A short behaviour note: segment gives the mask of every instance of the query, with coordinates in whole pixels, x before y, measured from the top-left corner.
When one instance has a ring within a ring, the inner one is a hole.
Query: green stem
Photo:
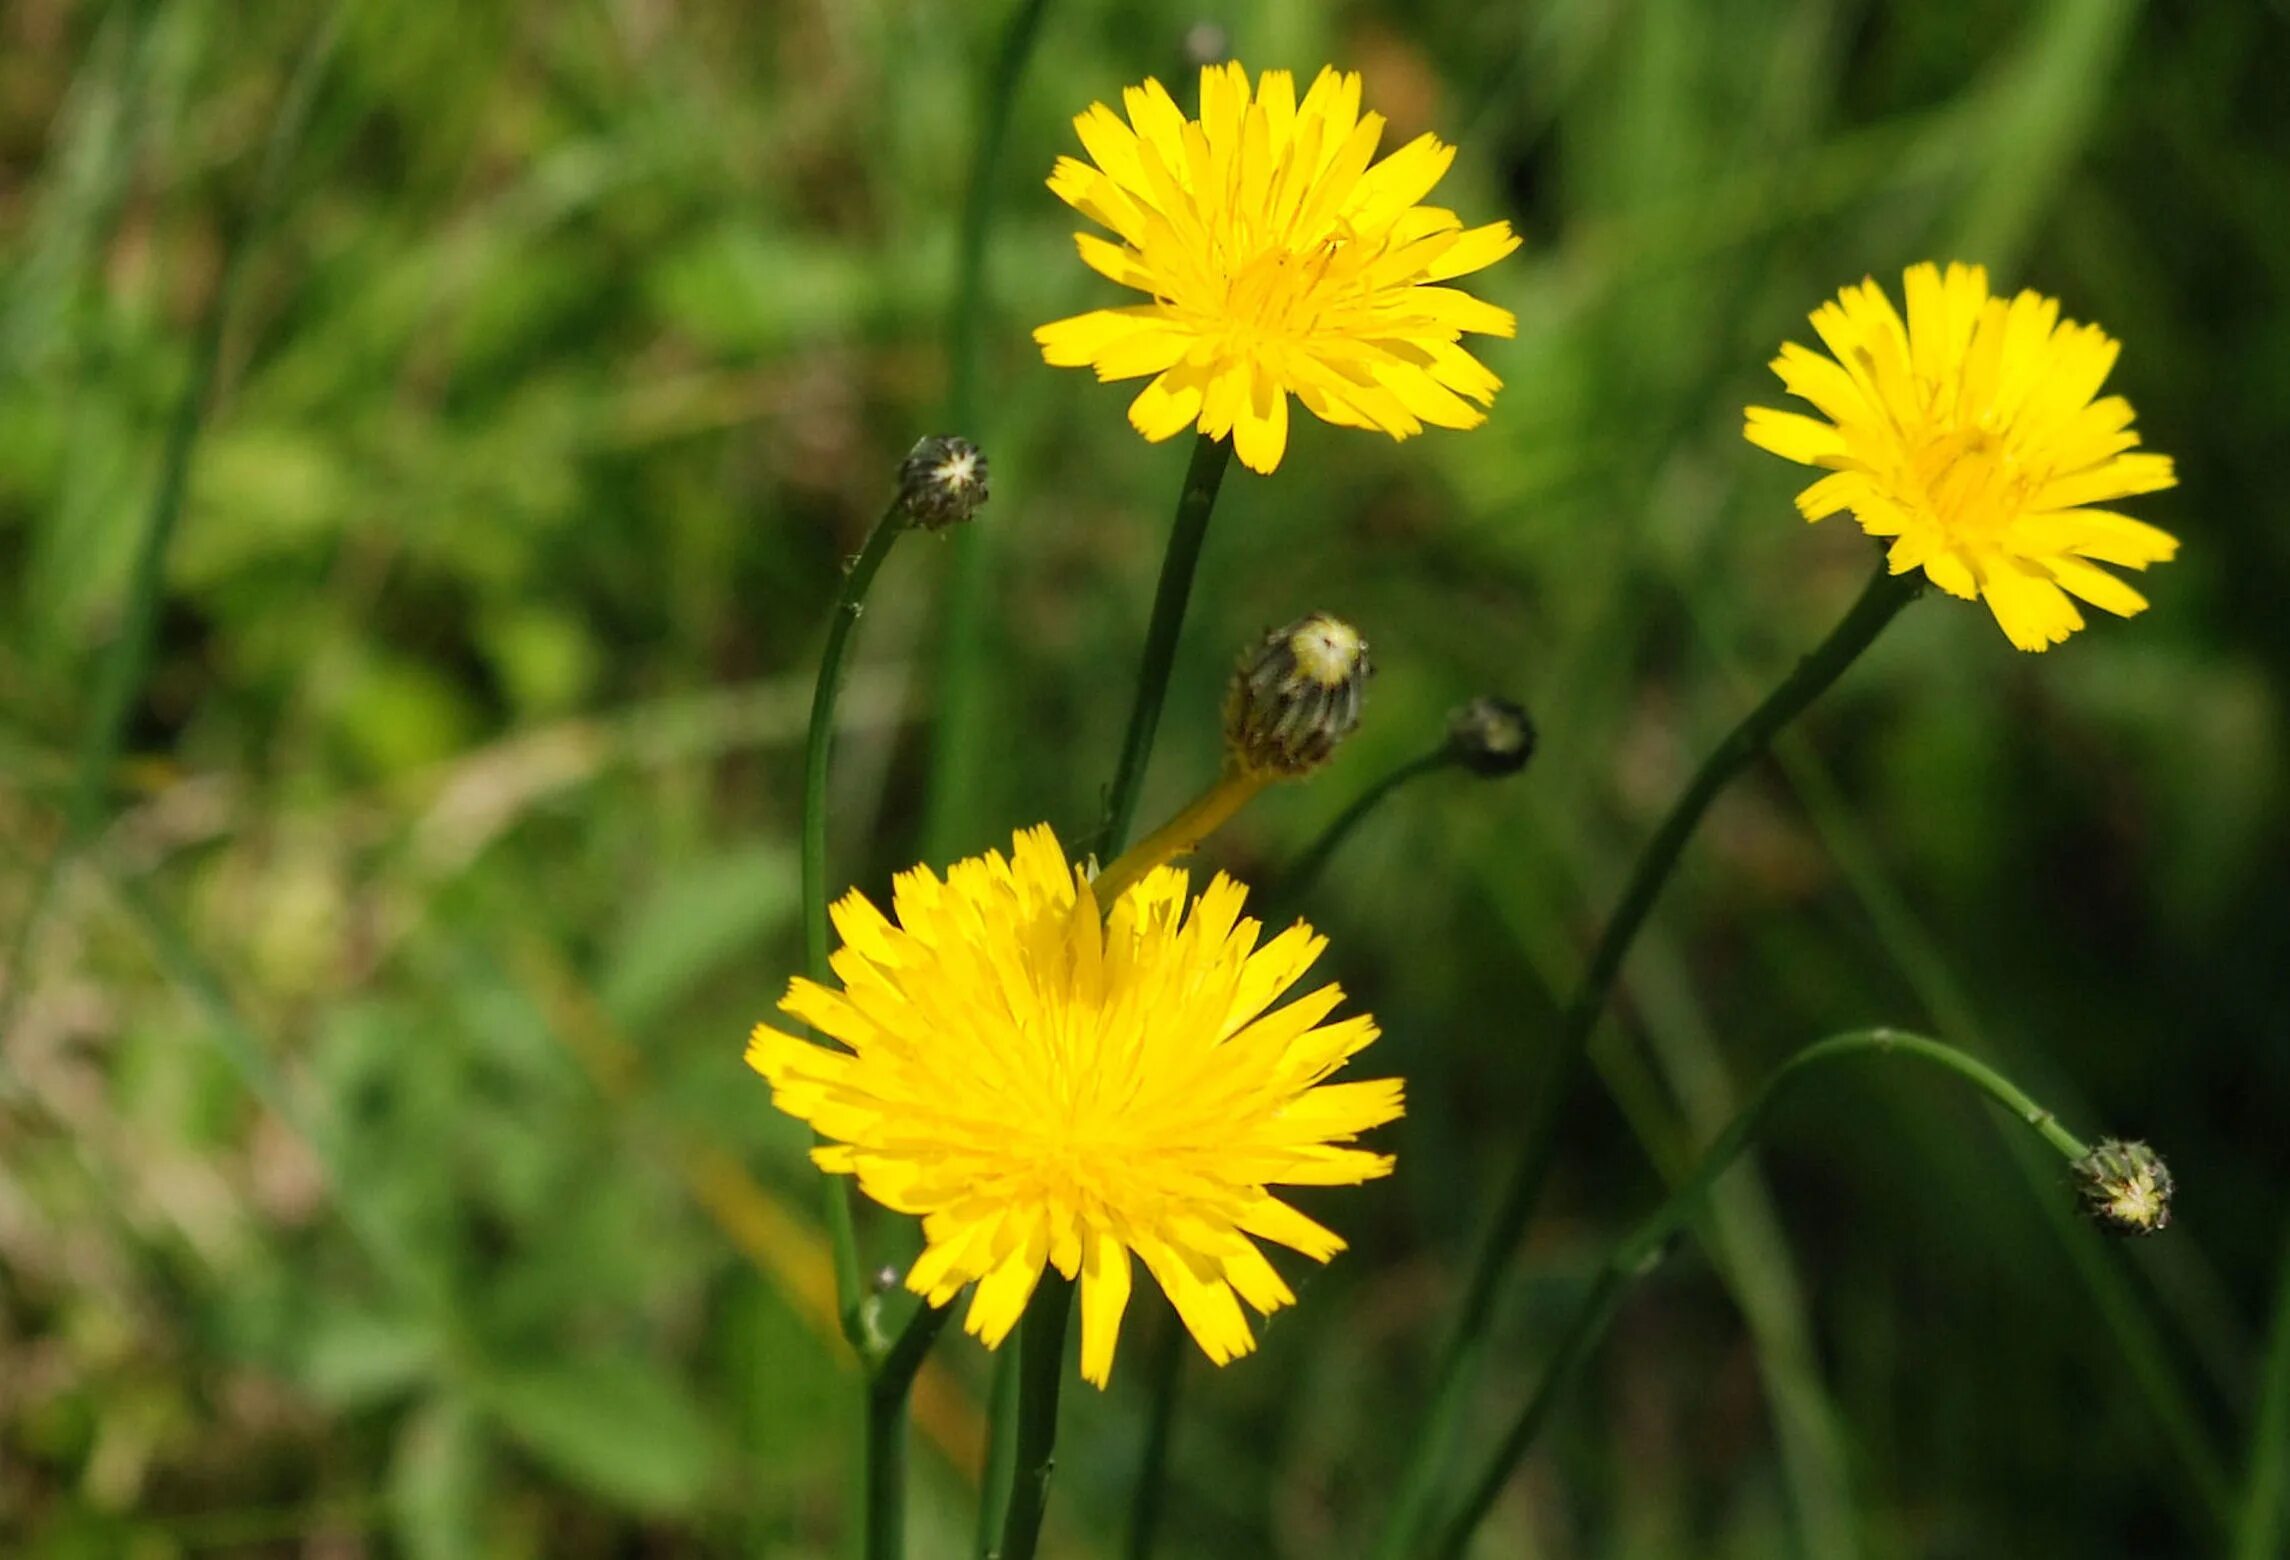
[[[1284,902],[1300,896],[1315,880],[1351,832],[1395,792],[1414,779],[1446,769],[1456,762],[1452,746],[1443,743],[1439,748],[1401,763],[1364,790],[1301,852],[1277,880],[1277,897]]]
[[[876,574],[909,520],[903,501],[895,498],[871,531],[843,578],[822,650],[806,742],[801,841],[801,869],[807,975],[813,982],[825,982],[830,976],[828,893],[826,882],[828,776],[837,705],[845,678],[851,637]],[[844,1334],[864,1364],[873,1364],[884,1348],[873,1304],[864,1292],[848,1186],[842,1177],[822,1177],[837,1287],[838,1313]]]
[[[868,1560],[902,1560],[905,1552],[905,1498],[907,1409],[913,1383],[929,1350],[952,1315],[952,1305],[937,1307],[924,1303],[918,1306],[868,1382],[865,1491],[866,1513],[864,1552]]]
[[[997,1352],[990,1389],[986,1456],[980,1482],[980,1500],[974,1553],[981,1560],[990,1560],[998,1551],[1002,1531],[1007,1520],[1016,1459],[1016,1429],[1021,1347],[1007,1347]]]
[[[1150,1406],[1146,1435],[1132,1507],[1126,1552],[1127,1560],[1150,1560],[1158,1535],[1185,1357],[1186,1333],[1179,1319],[1170,1313],[1156,1338],[1146,1364]]]
[[[1383,1560],[1405,1555],[1428,1510],[1453,1428],[1475,1376],[1497,1293],[1532,1216],[1556,1152],[1557,1134],[1593,1031],[1627,953],[1704,813],[1728,783],[1767,749],[1775,735],[1825,691],[1918,592],[1917,575],[1893,576],[1881,564],[1839,625],[1715,749],[1691,780],[1644,851],[1571,999],[1560,1015],[1558,1031],[1539,1076],[1521,1133],[1522,1152],[1476,1255],[1454,1326],[1435,1371],[1431,1400],[1402,1477],[1399,1492],[1376,1553]]]
[[[2237,1560],[2267,1560],[2284,1552],[2285,1485],[2290,1483],[2290,1242],[2286,1242],[2261,1377],[2258,1415],[2252,1436],[2248,1482],[2238,1521],[2234,1554]]]
[[[1976,1088],[2038,1134],[2069,1163],[2084,1157],[2087,1146],[2059,1125],[2054,1117],[1999,1072],[1956,1048],[1922,1037],[1880,1028],[1833,1037],[1806,1048],[1776,1070],[1710,1146],[1690,1174],[1653,1213],[1611,1251],[1554,1350],[1536,1392],[1472,1484],[1462,1507],[1429,1552],[1443,1560],[1460,1556],[1611,1321],[1628,1284],[1657,1264],[1665,1243],[1700,1211],[1714,1183],[1748,1147],[1779,1100],[1812,1071],[1839,1062],[1894,1054],[1929,1064]]]
[[[988,549],[997,543],[987,527],[961,527],[955,534],[946,590],[935,738],[924,828],[925,860],[938,860],[952,854],[950,836],[970,812],[986,747],[971,740],[986,676],[985,616]],[[947,323],[949,377],[948,430],[983,443],[976,413],[977,358],[986,308],[986,259],[994,206],[994,183],[1022,75],[1038,39],[1048,0],[1017,0],[1003,29],[982,102],[984,116],[973,152],[958,242],[956,275]]]
[[[1046,1268],[1027,1306],[1018,1341],[1020,1353],[1015,1469],[1007,1521],[995,1560],[1033,1560],[1039,1540],[1054,1464],[1054,1447],[1073,1283],[1053,1268]]]
[[[1206,530],[1231,453],[1231,443],[1201,434],[1196,437],[1158,582],[1133,705],[1111,789],[1098,850],[1101,858],[1112,859],[1126,843],[1139,799]]]

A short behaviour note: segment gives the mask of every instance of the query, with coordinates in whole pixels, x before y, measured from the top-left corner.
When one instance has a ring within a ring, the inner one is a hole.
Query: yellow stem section
[[[1159,865],[1195,850],[1200,843],[1239,811],[1276,777],[1268,772],[1228,772],[1160,828],[1122,854],[1097,874],[1092,887],[1100,909],[1110,909],[1120,896]]]

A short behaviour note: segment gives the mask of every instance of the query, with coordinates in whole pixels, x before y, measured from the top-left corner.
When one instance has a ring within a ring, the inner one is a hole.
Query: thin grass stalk
[[[1560,1022],[1528,1108],[1520,1157],[1477,1253],[1452,1332],[1436,1367],[1430,1403],[1402,1475],[1398,1496],[1376,1552],[1381,1560],[1400,1560],[1426,1518],[1456,1420],[1474,1379],[1500,1286],[1536,1207],[1555,1154],[1565,1104],[1580,1073],[1590,1037],[1632,944],[1708,807],[1732,779],[1766,751],[1775,735],[1825,691],[1919,592],[1918,576],[1892,576],[1882,561],[1844,618],[1722,742],[1697,771],[1642,854]]]
[[[2268,1560],[2290,1548],[2285,1518],[2290,1492],[2290,1241],[2286,1241],[2273,1301],[2272,1316],[2259,1386],[2259,1407],[2250,1443],[2248,1476],[2236,1526],[2234,1560]]]
[[[988,1436],[980,1485],[980,1499],[974,1551],[977,1560],[989,1560],[997,1553],[1008,1516],[1017,1451],[1016,1438],[1021,1346],[997,1350],[989,1392]]]
[[[1135,696],[1111,787],[1097,848],[1101,858],[1112,859],[1127,842],[1141,791],[1205,534],[1231,454],[1231,442],[1198,434],[1193,448],[1156,590]]]
[[[2055,1117],[1999,1072],[1958,1049],[1924,1037],[1881,1028],[1833,1037],[1806,1048],[1776,1069],[1699,1160],[1692,1172],[1648,1218],[1612,1249],[1554,1349],[1536,1391],[1472,1483],[1461,1507],[1428,1552],[1442,1560],[1460,1556],[1605,1332],[1629,1283],[1657,1265],[1665,1244],[1701,1211],[1715,1182],[1751,1144],[1777,1103],[1813,1072],[1839,1062],[1889,1056],[1915,1059],[1979,1090],[2040,1137],[2051,1150],[2070,1164],[2084,1157],[2088,1146],[2060,1126]]]
[[[845,573],[830,620],[820,660],[806,741],[801,836],[801,880],[807,976],[823,984],[830,976],[828,890],[826,884],[828,775],[838,702],[845,679],[852,635],[875,577],[899,536],[909,527],[903,494],[884,511]],[[872,1367],[885,1347],[875,1310],[864,1290],[848,1184],[840,1176],[821,1176],[836,1277],[838,1313],[843,1333],[867,1369]]]
[[[62,835],[38,868],[0,973],[0,1035],[9,1032],[28,987],[30,953],[68,859],[91,839],[106,818],[111,784],[124,745],[127,726],[145,683],[172,543],[179,526],[199,439],[219,381],[221,358],[249,257],[272,226],[287,168],[302,139],[323,76],[355,1],[345,0],[320,23],[287,82],[263,150],[247,206],[226,243],[216,287],[193,344],[190,366],[172,409],[160,453],[159,476],[136,546],[118,633],[97,671],[90,712],[82,733]]]
[[[996,1560],[1034,1560],[1043,1521],[1054,1467],[1054,1446],[1074,1283],[1052,1267],[1045,1269],[1026,1308],[1021,1325],[1015,1465],[1008,1515]]]
[[[973,811],[983,748],[969,739],[976,728],[986,680],[986,614],[989,549],[997,545],[991,532],[965,526],[953,538],[941,632],[936,726],[925,810],[923,859],[936,860],[953,855],[953,835]],[[987,306],[987,254],[994,213],[994,187],[1020,82],[1040,35],[1049,0],[1017,0],[1005,21],[981,101],[983,116],[973,152],[959,232],[956,273],[947,322],[949,390],[947,428],[985,443],[977,416],[977,364]]]
[[[1132,1499],[1130,1522],[1124,1549],[1126,1560],[1150,1560],[1159,1537],[1178,1402],[1184,1376],[1186,1330],[1172,1311],[1154,1339],[1146,1363],[1149,1406],[1145,1440]]]

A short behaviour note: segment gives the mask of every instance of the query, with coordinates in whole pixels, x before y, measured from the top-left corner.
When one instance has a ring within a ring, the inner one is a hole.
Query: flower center
[[[1237,345],[1251,345],[1266,340],[1295,340],[1312,336],[1332,306],[1348,293],[1366,248],[1342,227],[1304,248],[1275,243],[1258,251],[1252,258],[1234,268],[1225,283],[1222,298],[1208,311],[1217,317]]]
[[[1984,424],[1931,429],[1913,448],[1901,482],[1901,497],[1911,512],[1931,515],[1949,536],[1967,540],[1989,540],[2027,510],[2041,476],[2027,467],[2006,438]]]

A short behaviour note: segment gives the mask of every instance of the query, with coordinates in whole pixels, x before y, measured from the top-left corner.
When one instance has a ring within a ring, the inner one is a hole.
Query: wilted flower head
[[[1047,1264],[1081,1281],[1082,1374],[1103,1386],[1131,1288],[1131,1253],[1144,1261],[1208,1357],[1221,1365],[1255,1347],[1239,1300],[1267,1314],[1295,1298],[1255,1243],[1270,1239],[1325,1262],[1344,1242],[1269,1193],[1269,1186],[1351,1184],[1390,1173],[1390,1158],[1345,1144],[1402,1113],[1400,1081],[1325,1082],[1378,1032],[1365,1015],[1325,1023],[1343,993],[1330,984],[1274,1008],[1325,946],[1302,922],[1259,945],[1259,924],[1240,918],[1244,889],[1221,875],[1190,901],[1186,873],[1159,867],[1101,913],[1090,883],[1042,826],[1016,835],[1012,852],[962,860],[942,879],[919,866],[897,878],[891,919],[855,890],[834,907],[840,992],[798,978],[780,1008],[848,1049],[833,1049],[759,1025],[747,1058],[771,1082],[776,1103],[830,1140],[813,1158],[891,1209],[921,1216],[926,1245],[905,1283],[940,1306],[975,1281],[965,1326],[993,1347],[1012,1329]]]
[[[1247,71],[1237,62],[1202,69],[1199,120],[1189,120],[1156,79],[1125,91],[1126,119],[1099,103],[1074,121],[1091,162],[1061,157],[1049,182],[1056,195],[1121,240],[1075,235],[1085,264],[1153,301],[1061,319],[1034,332],[1051,365],[1094,366],[1101,381],[1155,376],[1129,408],[1132,425],[1156,442],[1191,426],[1214,439],[1230,435],[1242,463],[1262,473],[1277,468],[1287,444],[1289,394],[1324,421],[1407,437],[1426,426],[1476,427],[1501,382],[1457,343],[1465,332],[1512,336],[1513,315],[1440,283],[1487,267],[1518,246],[1507,222],[1467,229],[1452,211],[1418,204],[1447,172],[1455,150],[1426,133],[1371,167],[1385,121],[1361,110],[1361,77],[1324,68],[1300,103],[1288,71],[1263,71],[1252,93]]]
[[[1894,574],[1919,568],[1943,590],[1966,599],[1981,597],[2016,647],[2042,651],[2084,625],[2073,597],[2126,617],[2145,609],[2146,599],[2097,563],[2137,569],[2174,556],[2177,540],[2158,528],[2095,505],[2175,485],[2172,462],[2165,456],[2138,452],[2131,405],[2118,395],[2095,399],[2115,360],[2119,345],[2097,327],[2060,321],[2058,301],[2025,290],[2009,301],[1990,295],[1984,268],[1925,263],[1906,271],[1907,323],[1872,278],[1818,308],[1810,319],[1834,358],[1789,343],[1771,365],[1791,393],[1814,405],[1829,421],[1762,407],[1748,408],[1746,438],[1786,458],[1834,470],[1798,495],[1798,507],[1809,521],[1848,509],[1871,535],[1894,538],[1888,557]]]

